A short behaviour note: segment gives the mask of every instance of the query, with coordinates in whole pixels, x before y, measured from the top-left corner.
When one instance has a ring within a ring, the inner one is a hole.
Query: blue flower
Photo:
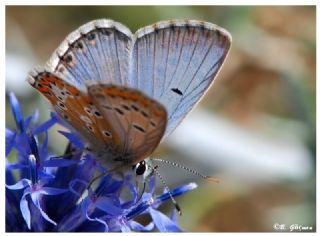
[[[175,209],[170,217],[157,210],[160,205],[171,198],[168,192],[158,195],[154,194],[155,186],[155,176],[151,177],[148,183],[149,192],[144,192],[141,197],[133,174],[128,174],[120,180],[116,180],[110,174],[99,179],[94,187],[88,184],[101,171],[107,172],[91,155],[83,153],[84,146],[77,134],[72,132],[58,131],[61,135],[69,141],[69,145],[65,155],[58,156],[49,152],[48,147],[49,142],[48,131],[52,126],[58,123],[63,124],[63,121],[59,119],[55,113],[51,113],[51,117],[45,122],[38,126],[38,111],[24,120],[18,101],[12,92],[9,96],[12,112],[16,125],[15,129],[6,128],[6,232],[122,232],[158,230],[162,232],[178,232],[182,231],[177,225]],[[178,196],[195,188],[195,184],[191,183],[171,190],[172,196]],[[134,220],[138,217],[145,214],[150,214],[152,221],[145,226]]]

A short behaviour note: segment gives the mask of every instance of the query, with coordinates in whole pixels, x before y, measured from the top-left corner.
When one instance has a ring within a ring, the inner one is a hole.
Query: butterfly
[[[68,125],[73,130],[81,136],[86,145],[86,149],[106,168],[130,167],[135,165],[136,175],[143,175],[146,170],[146,164],[144,160],[150,156],[161,141],[167,137],[190,111],[205,93],[213,82],[227,55],[231,45],[231,35],[225,30],[211,23],[194,20],[179,20],[163,21],[141,28],[134,34],[125,26],[115,21],[104,19],[100,19],[86,23],[70,34],[66,38],[55,51],[44,68],[36,68],[29,73],[28,82],[32,86],[48,99],[56,112]]]

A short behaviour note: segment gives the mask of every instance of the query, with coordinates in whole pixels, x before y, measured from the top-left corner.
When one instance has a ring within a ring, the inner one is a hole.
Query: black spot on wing
[[[84,107],[84,111],[90,115],[91,115],[91,109],[88,107]]]
[[[66,108],[64,104],[65,103],[59,102],[58,104],[61,108],[65,109]]]
[[[133,123],[133,127],[139,131],[143,133],[145,133],[145,131],[141,126],[134,124]]]
[[[134,111],[139,111],[139,109],[136,105],[132,104],[131,107]]]
[[[114,109],[118,114],[123,115],[124,115],[124,112],[120,109],[116,107],[114,107]]]
[[[94,113],[96,117],[100,117],[103,116],[99,113],[101,112],[96,111]]]
[[[100,28],[98,29],[103,35],[108,36],[112,34],[112,30],[110,29],[104,28]]]
[[[112,110],[112,107],[111,107],[107,105],[103,105],[101,106],[107,110]]]
[[[109,131],[103,131],[103,134],[107,137],[112,137],[112,133]]]
[[[149,118],[149,116],[145,111],[141,110],[140,112],[142,116],[146,117],[144,118]]]
[[[87,34],[86,37],[89,41],[93,41],[96,37],[95,33],[93,32],[91,32]]]
[[[127,110],[128,112],[130,109],[127,105],[123,104],[124,105],[121,105],[123,109]]]
[[[181,96],[184,94],[181,92],[182,91],[177,88],[173,88],[170,90]]]
[[[73,60],[73,56],[71,54],[67,54],[63,57],[63,61],[64,61],[68,64],[72,62]]]

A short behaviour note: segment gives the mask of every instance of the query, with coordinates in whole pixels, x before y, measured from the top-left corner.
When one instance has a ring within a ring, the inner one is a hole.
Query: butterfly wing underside
[[[116,165],[115,161],[121,161],[127,164],[134,164],[145,158],[152,153],[159,143],[165,130],[166,124],[166,111],[160,104],[144,95],[140,92],[132,89],[111,85],[96,83],[89,85],[86,92],[82,91],[62,80],[56,75],[52,73],[44,71],[36,71],[29,76],[29,83],[47,98],[57,113],[68,125],[71,129],[76,131],[84,140],[88,148],[107,168]]]
[[[118,123],[116,130],[121,129],[121,134],[118,140],[114,140],[117,145],[121,145],[122,152],[119,159],[124,158],[126,162],[136,163],[144,159],[151,154],[158,145],[165,131],[167,116],[165,108],[157,102],[147,97],[137,90],[118,86],[99,84],[96,84],[88,86],[88,93],[96,106],[101,112],[103,116],[110,124],[114,124]]]
[[[165,105],[168,115],[168,123],[164,137],[168,136],[200,99],[204,94],[213,81],[220,68],[223,63],[231,44],[231,37],[229,33],[215,25],[210,23],[198,21],[177,21],[166,21],[142,28],[136,32],[129,67],[129,85],[143,91],[149,96]]]
[[[79,88],[85,89],[85,80],[102,81],[106,83],[127,86],[127,75],[128,69],[130,48],[132,43],[132,34],[129,29],[120,23],[105,19],[100,19],[86,23],[68,35],[53,54],[47,64],[48,69],[56,73],[62,78],[71,84]]]
[[[201,98],[213,82],[227,55],[231,44],[231,35],[225,30],[211,23],[193,20],[176,20],[160,22],[140,29],[133,35],[127,27],[111,20],[99,19],[90,22],[78,28],[67,37],[53,54],[47,64],[50,69],[71,84],[84,89],[87,80],[96,81],[135,88],[164,105],[168,114],[168,124],[163,138],[168,136]]]
[[[103,162],[111,162],[115,159],[131,163],[136,163],[151,154],[161,140],[168,136],[201,98],[213,82],[227,55],[231,44],[231,37],[228,32],[211,23],[191,20],[177,20],[160,22],[140,29],[133,35],[128,28],[117,22],[110,20],[101,19],[90,22],[80,27],[69,35],[52,55],[45,70],[39,70],[32,73],[29,82],[48,99],[56,111],[68,124],[71,128],[80,133],[90,148],[97,152],[97,157]]]

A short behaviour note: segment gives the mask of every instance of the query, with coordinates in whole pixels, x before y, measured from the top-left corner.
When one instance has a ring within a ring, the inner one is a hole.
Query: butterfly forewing
[[[164,136],[168,136],[192,108],[196,102],[200,99],[211,84],[225,59],[231,43],[231,36],[224,30],[212,24],[198,21],[167,21],[158,23],[138,30],[135,35],[136,39],[132,51],[129,69],[129,85],[144,92],[149,96],[165,105],[168,113],[168,125]]]
[[[84,89],[85,85],[84,81],[88,80],[103,81],[114,84],[121,85],[126,85],[129,57],[129,50],[131,46],[132,36],[131,31],[121,24],[110,20],[101,19],[99,20],[92,21],[82,26],[70,34],[61,44],[51,57],[47,64],[48,68],[57,74],[62,78],[72,84]]]

